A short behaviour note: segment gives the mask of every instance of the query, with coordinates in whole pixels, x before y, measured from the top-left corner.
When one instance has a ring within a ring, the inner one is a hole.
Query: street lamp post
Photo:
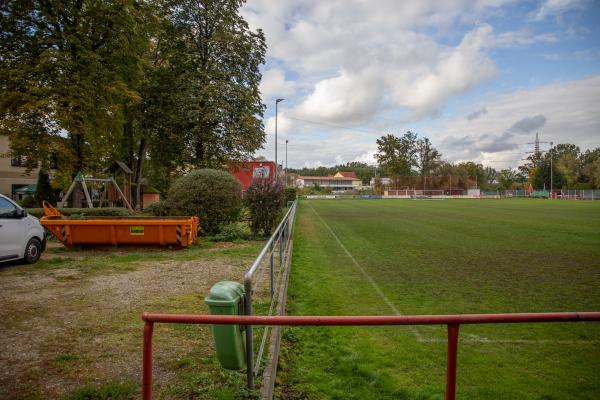
[[[275,101],[276,109],[275,118],[276,116],[275,123],[275,169],[276,175],[277,173],[278,168],[277,147],[277,140],[278,120],[278,103],[284,100],[285,99],[279,98]],[[276,176],[277,179],[277,175]]]
[[[287,177],[288,164],[287,160],[288,148],[288,140],[286,139],[285,143],[286,145],[285,150],[286,148],[285,157],[285,186],[287,189],[288,184]]]

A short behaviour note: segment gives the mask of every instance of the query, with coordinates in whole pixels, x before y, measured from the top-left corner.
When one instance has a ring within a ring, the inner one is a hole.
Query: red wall
[[[275,163],[270,161],[254,161],[250,162],[245,162],[233,164],[229,164],[228,168],[231,174],[239,180],[242,186],[242,190],[246,191],[253,179],[253,178],[262,176],[261,174],[267,175],[267,179],[272,182],[275,178]]]

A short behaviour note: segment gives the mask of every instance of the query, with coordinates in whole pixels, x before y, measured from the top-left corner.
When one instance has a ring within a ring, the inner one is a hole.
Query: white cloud
[[[536,131],[540,133],[542,140],[558,143],[573,143],[584,149],[600,147],[600,121],[598,117],[600,106],[600,75],[588,79],[547,85],[542,87],[485,97],[485,103],[473,108],[478,111],[485,109],[478,117],[470,120],[463,116],[436,120],[436,125],[429,129],[416,130],[421,134],[428,135],[435,147],[442,152],[444,158],[453,161],[478,161],[498,169],[518,166],[533,147],[525,143],[534,141]],[[290,131],[289,166],[330,166],[352,160],[375,165],[376,139],[386,133],[402,134],[410,127],[404,127],[383,131],[373,128],[368,132],[360,132],[341,129],[333,129],[316,134],[312,125],[294,125]],[[283,154],[285,140],[280,139],[280,162]],[[272,157],[272,145],[265,154]]]
[[[408,119],[436,114],[450,97],[461,94],[496,75],[496,66],[486,51],[492,48],[528,45],[537,42],[553,42],[558,39],[550,33],[535,35],[527,31],[495,33],[490,25],[476,22],[485,13],[498,11],[507,1],[482,0],[478,1],[458,0],[443,1],[427,0],[412,2],[389,0],[378,1],[376,6],[367,2],[356,0],[311,1],[307,0],[285,1],[255,0],[244,5],[243,14],[253,28],[261,28],[265,31],[270,57],[279,68],[265,72],[265,81],[262,86],[264,97],[283,96],[294,89],[290,82],[284,80],[283,68],[293,72],[302,87],[302,95],[293,114],[304,118],[326,122],[360,124],[374,117],[381,110],[400,108],[404,110]],[[435,35],[420,33],[421,28],[446,29],[465,20],[476,26],[465,33],[459,43],[453,45],[436,41]]]
[[[584,7],[587,2],[586,0],[546,0],[535,13],[532,14],[533,19],[537,21],[543,20],[550,16],[559,15],[571,10],[580,9],[584,8]]]
[[[278,136],[284,140],[288,136],[294,125],[292,120],[286,117],[286,112],[279,111],[277,118],[277,132]],[[275,135],[275,129],[276,117],[271,117],[266,120],[265,127],[265,131],[268,136]]]
[[[300,104],[293,112],[305,118],[336,122],[357,123],[367,121],[383,109],[397,107],[406,109],[412,118],[432,114],[452,95],[463,93],[481,82],[493,77],[496,70],[494,64],[484,51],[492,37],[492,28],[485,24],[466,34],[461,42],[454,47],[440,45],[423,35],[405,31],[402,38],[384,45],[365,50],[364,57],[356,57],[355,51],[351,47],[346,49],[344,66],[337,71],[334,76],[317,80],[311,93]]]
[[[306,168],[311,168],[326,167],[333,166],[329,164],[324,164],[322,161],[318,160],[312,161],[306,160],[304,164],[305,169]]]
[[[378,163],[377,162],[375,158],[376,151],[372,151],[368,152],[365,152],[355,157],[353,161],[366,163],[367,164],[371,165],[375,165]]]
[[[455,118],[443,121],[429,133],[434,144],[438,144],[445,156],[453,160],[478,160],[492,163],[498,161],[511,161],[514,167],[526,156],[525,152],[531,148],[525,144],[533,141],[536,132],[540,133],[545,140],[557,143],[573,143],[583,148],[594,148],[600,146],[600,121],[597,114],[600,109],[600,75],[591,78],[563,83],[552,84],[533,89],[518,91],[486,99],[485,106],[488,112],[476,119]]]
[[[277,97],[289,96],[295,93],[295,82],[287,80],[286,81],[284,73],[281,69],[275,68],[264,71],[260,87],[261,94],[264,102],[267,102]]]

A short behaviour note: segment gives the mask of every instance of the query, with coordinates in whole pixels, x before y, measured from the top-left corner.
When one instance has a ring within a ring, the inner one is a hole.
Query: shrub
[[[297,196],[297,189],[295,188],[286,188],[285,191],[285,199],[286,203],[290,201],[292,201],[296,200]]]
[[[220,225],[236,221],[241,207],[241,186],[238,180],[225,171],[209,169],[198,169],[174,181],[168,193],[167,204],[173,215],[194,215],[200,217],[200,226],[203,232],[210,234],[216,233]]]
[[[250,212],[250,227],[253,233],[258,235],[261,230],[265,235],[269,235],[278,216],[279,212],[283,206],[285,197],[283,185],[279,181],[272,183],[264,179],[258,179],[253,181],[247,190],[245,200]]]
[[[239,240],[246,240],[250,238],[250,232],[247,226],[240,222],[234,222],[221,226],[216,234],[212,236],[206,237],[207,240],[219,242],[227,241],[229,242]]]
[[[34,207],[36,204],[36,202],[33,196],[29,195],[28,195],[21,201],[21,205],[23,208]]]
[[[169,216],[171,211],[170,210],[168,204],[165,200],[162,200],[151,204],[147,207],[145,208],[144,213],[149,214],[155,216]]]

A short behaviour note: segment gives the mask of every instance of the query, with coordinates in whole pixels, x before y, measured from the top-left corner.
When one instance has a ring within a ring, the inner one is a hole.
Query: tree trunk
[[[134,171],[134,179],[136,187],[135,194],[134,202],[134,206],[136,210],[141,210],[143,206],[142,201],[142,196],[141,181],[142,177],[143,163],[145,152],[146,143],[145,138],[141,138],[138,150],[137,158]]]

